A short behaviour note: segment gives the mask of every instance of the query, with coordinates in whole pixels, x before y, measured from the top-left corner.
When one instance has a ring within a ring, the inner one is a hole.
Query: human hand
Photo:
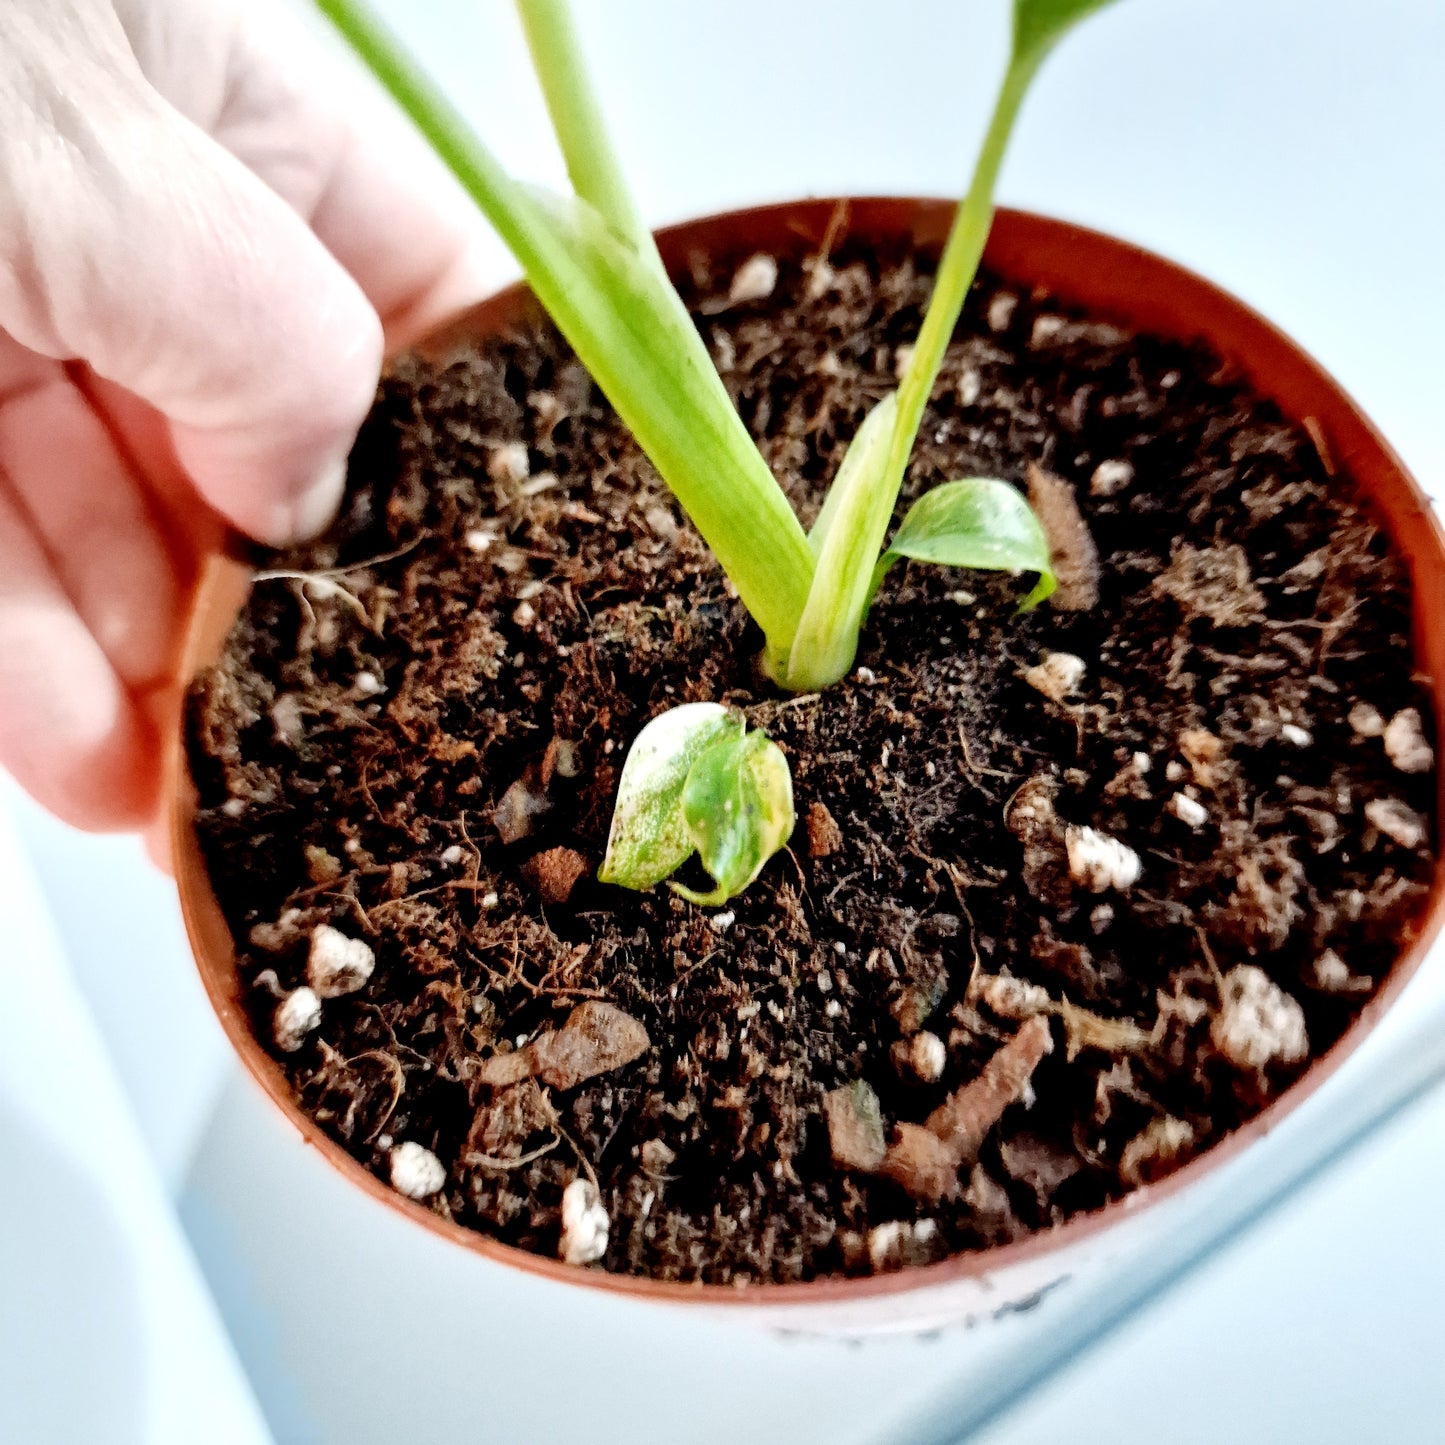
[[[383,351],[477,294],[474,214],[421,142],[360,82],[333,72],[329,57],[278,0],[6,0],[4,45],[0,47],[0,763],[44,806],[83,828],[140,828],[155,814],[159,784],[158,712],[172,691],[185,612],[200,557],[218,543],[223,520],[268,543],[294,541],[323,527],[340,496],[348,448],[373,396]]]

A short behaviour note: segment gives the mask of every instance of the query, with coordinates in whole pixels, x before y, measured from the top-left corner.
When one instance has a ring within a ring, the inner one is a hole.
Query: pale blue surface
[[[0,1203],[0,1445],[267,1445],[269,1434],[158,1174],[150,1142],[144,1139],[20,846],[0,787]],[[150,1038],[158,1072],[169,1068],[162,1039]]]

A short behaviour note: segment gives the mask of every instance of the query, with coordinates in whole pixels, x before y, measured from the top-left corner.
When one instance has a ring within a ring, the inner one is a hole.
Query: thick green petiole
[[[650,239],[644,244],[632,230],[640,227],[596,118],[591,94],[568,94],[567,81],[581,72],[571,28],[557,0],[523,0],[539,66],[556,68],[543,78],[570,169],[592,198],[549,198],[511,179],[446,98],[362,0],[318,0],[318,5],[433,145],[515,255],[535,293],[705,539],[766,636],[770,654],[787,655],[811,584],[814,560],[802,527],[738,416],[686,309],[657,263]]]
[[[537,74],[574,191],[622,234],[632,238],[642,250],[656,253],[653,239],[642,220],[618,162],[579,45],[569,5],[563,0],[517,0],[517,8]]]
[[[899,390],[874,409],[855,438],[809,539],[735,410],[691,318],[668,280],[611,149],[565,0],[516,0],[536,68],[576,196],[549,197],[512,180],[443,95],[362,0],[316,0],[446,162],[516,256],[533,290],[702,535],[765,635],[767,668],[786,688],[814,691],[848,672],[877,582],[895,556],[1040,572],[1039,597],[1051,586],[1047,548],[1027,521],[1022,499],[983,478],[956,484],[943,503],[919,511],[911,533],[884,556],[884,542],[919,426],[988,236],[999,167],[1024,95],[1048,51],[1075,22],[1112,0],[1015,0],[1012,53],[968,192],[958,208],[938,270],[933,295]]]
[[[992,222],[994,189],[1005,151],[1025,95],[1044,58],[1072,24],[1111,0],[1015,0],[1012,51],[968,191],[958,207],[936,276],[933,294],[898,392],[874,409],[851,448],[826,500],[820,521],[827,520],[818,565],[792,652],[775,669],[780,683],[796,690],[816,690],[839,680],[853,664],[860,630],[879,577],[887,568],[879,558],[921,421],[982,255]],[[885,445],[877,433],[885,406],[892,409],[892,421]],[[866,557],[870,577],[862,580],[851,574]]]

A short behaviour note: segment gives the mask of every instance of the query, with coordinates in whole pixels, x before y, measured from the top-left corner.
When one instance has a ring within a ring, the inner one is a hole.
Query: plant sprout
[[[957,209],[923,322],[900,384],[872,408],[851,443],[810,532],[805,531],[739,416],[637,210],[612,150],[565,0],[517,0],[520,17],[574,194],[557,196],[515,181],[363,0],[317,0],[322,10],[428,139],[515,255],[532,289],[706,541],[764,635],[766,671],[784,689],[812,692],[835,683],[851,670],[870,605],[890,565],[903,558],[942,565],[1035,573],[1039,579],[1022,606],[1043,600],[1056,585],[1048,540],[1022,495],[1004,480],[973,477],[950,481],[920,497],[886,541],[917,431],[984,248],[992,217],[994,184],[1022,101],[1042,62],[1070,27],[1111,0],[1013,0],[1011,52],[969,189]],[[733,831],[704,817],[706,799],[739,805],[745,778],[784,816],[772,754],[738,734],[727,763],[719,752],[675,811],[638,811],[665,831],[655,859],[670,857],[690,838],[686,852],[650,882],[658,882],[697,846],[725,898],[752,880],[760,866],[730,861]],[[603,878],[641,888],[657,867],[624,867],[610,845]],[[696,767],[689,730],[677,729],[675,767]],[[629,755],[617,815],[625,812]],[[785,811],[791,830],[791,786]]]

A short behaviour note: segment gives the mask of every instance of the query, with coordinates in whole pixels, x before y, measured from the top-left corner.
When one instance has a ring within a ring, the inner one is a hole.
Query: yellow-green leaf
[[[946,483],[924,494],[909,510],[875,571],[874,590],[894,561],[905,558],[947,566],[1039,573],[1039,583],[1023,605],[1030,608],[1052,592],[1056,583],[1047,536],[1024,496],[1011,485],[998,479],[970,478]]]
[[[636,737],[625,760],[599,881],[639,890],[650,888],[665,878],[690,857],[697,847],[683,812],[683,792],[691,769],[702,751],[723,738],[742,735],[743,720],[716,703],[691,703],[672,708],[651,720]]]
[[[703,894],[673,882],[673,890],[696,904],[719,905],[751,884],[769,859],[785,844],[793,831],[795,817],[789,765],[781,750],[759,730],[742,736],[725,738],[707,747],[692,766],[683,791],[682,804],[687,826],[703,864],[718,886]]]

